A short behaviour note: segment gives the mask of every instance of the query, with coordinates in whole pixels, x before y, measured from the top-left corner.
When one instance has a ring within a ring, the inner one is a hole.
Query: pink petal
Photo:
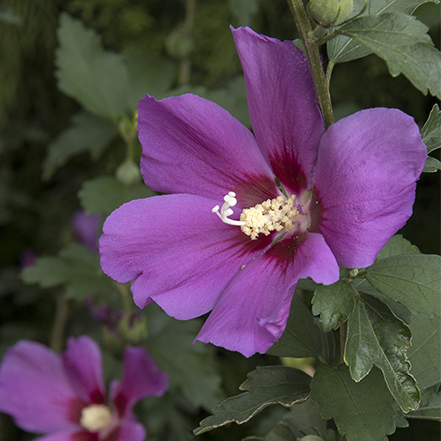
[[[143,148],[141,163],[141,169],[146,185],[156,191],[167,193],[186,193],[220,199],[231,190],[239,194],[240,189],[249,182],[255,181],[262,187],[262,193],[273,194],[277,192],[270,168],[263,157],[251,132],[226,111],[214,103],[194,95],[189,94],[170,98],[159,101],[148,95],[140,101],[138,122],[139,138]]]
[[[318,283],[330,284],[336,282],[340,276],[338,266],[332,253],[320,234],[309,233],[306,238],[281,241],[272,247],[267,252],[248,263],[234,278],[225,290],[196,338],[205,343],[210,342],[218,346],[237,351],[248,357],[257,352],[264,353],[278,340],[285,328],[292,296],[297,282],[300,278],[311,277]]]
[[[427,153],[417,126],[411,117],[396,109],[377,108],[361,111],[341,120],[330,127],[322,139],[314,178],[315,182],[315,189],[321,208],[321,216],[319,228],[336,257],[339,265],[350,268],[362,268],[372,264],[380,250],[396,231],[403,226],[412,213],[416,183],[423,168]]]
[[[121,417],[125,415],[132,407],[139,400],[149,396],[162,396],[168,387],[168,375],[159,371],[153,358],[147,352],[144,348],[138,347],[126,347],[124,354],[124,373],[121,382],[114,382],[112,386],[111,397]]]
[[[71,431],[65,431],[53,433],[36,439],[33,441],[100,441],[97,433],[93,433],[85,431],[79,431],[78,428],[74,431],[70,430]]]
[[[250,115],[255,136],[261,149],[281,183],[295,193],[308,186],[311,182],[313,168],[317,155],[320,138],[324,131],[324,127],[318,106],[308,62],[301,50],[296,47],[292,41],[281,41],[255,33],[249,28],[232,29],[240,60],[244,71]]]
[[[27,431],[34,432],[50,432],[75,428],[72,410],[79,401],[65,374],[60,358],[46,347],[38,343],[26,341],[21,341],[8,350],[4,357],[0,370],[0,410],[12,416],[18,426]]]
[[[271,235],[252,242],[238,227],[225,224],[211,210],[218,201],[190,195],[167,195],[132,201],[115,210],[106,221],[103,228],[104,233],[100,239],[101,265],[105,273],[122,283],[135,279],[131,287],[135,302],[141,309],[153,300],[157,303],[170,315],[180,319],[194,318],[207,312],[212,309],[222,291],[242,266],[268,246],[272,240]],[[238,219],[238,213],[231,218]]]
[[[97,344],[92,339],[87,336],[82,336],[77,338],[69,338],[67,342],[67,349],[62,356],[63,365],[72,387],[76,392],[80,399],[84,401],[99,404],[105,403],[105,389],[103,379],[101,356],[100,350]]]
[[[143,441],[145,440],[146,433],[145,429],[140,423],[134,422],[125,421],[120,428],[118,437],[113,441]],[[110,440],[108,441],[112,441],[114,440]],[[103,440],[106,441],[108,440]]]

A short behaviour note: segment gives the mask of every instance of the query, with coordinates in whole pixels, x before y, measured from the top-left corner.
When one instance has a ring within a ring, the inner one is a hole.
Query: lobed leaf
[[[389,257],[405,254],[419,254],[420,252],[417,246],[412,244],[400,234],[397,234],[392,237],[384,246],[380,251],[377,256],[377,261]]]
[[[420,405],[418,409],[414,411],[410,412],[405,416],[408,418],[414,418],[430,420],[434,420],[441,421],[441,393],[438,389],[438,384],[435,388],[431,388],[423,392],[423,397]]]
[[[288,407],[306,400],[309,397],[311,377],[302,371],[290,367],[280,366],[259,366],[256,370],[249,373],[248,378],[240,387],[241,390],[247,390],[247,392],[241,394],[227,399],[213,409],[213,415],[208,417],[201,421],[200,427],[194,430],[194,434],[198,435],[231,422],[235,422],[241,424],[246,422],[258,413],[268,406],[275,404],[281,404]]]
[[[338,29],[338,31],[353,38],[357,42],[367,47],[386,62],[391,75],[395,77],[402,73],[410,80],[415,87],[425,94],[429,91],[435,96],[441,98],[441,53],[436,49],[427,33],[428,28],[414,17],[399,13],[388,13],[375,16],[368,16],[356,19]]]
[[[37,259],[35,264],[24,269],[22,273],[23,280],[27,283],[37,283],[44,288],[48,288],[66,284],[66,297],[78,300],[82,300],[89,296],[93,296],[113,290],[113,281],[102,272],[99,262],[99,255],[90,251],[85,247],[79,244],[74,243],[60,251],[57,257],[42,257]]]
[[[129,110],[127,99],[129,92],[129,75],[121,55],[103,49],[99,36],[92,30],[86,29],[81,22],[72,18],[67,13],[62,13],[60,17],[60,23],[57,33],[59,42],[59,46],[56,52],[56,59],[58,86],[61,91],[80,102],[84,108],[92,113],[109,119],[114,120]]]
[[[440,161],[437,159],[432,157],[428,157],[425,162],[424,169],[423,167],[423,172],[428,173],[433,173],[439,171],[437,170],[441,170],[441,161]]]
[[[78,196],[84,209],[87,214],[105,214],[107,215],[124,203],[134,199],[151,197],[154,193],[149,188],[142,184],[131,186],[127,186],[115,178],[110,176],[106,176],[93,179],[84,183],[78,194]]]
[[[365,441],[387,441],[387,436],[395,431],[395,420],[396,411],[393,404],[393,399],[386,386],[379,370],[373,369],[368,376],[359,382],[354,382],[349,373],[347,366],[342,365],[335,367],[327,365],[320,365],[317,370],[311,383],[311,398],[318,403],[321,416],[326,419],[333,418],[341,434],[346,436],[348,440]]]
[[[435,315],[441,316],[441,304],[440,300],[441,288],[441,257],[436,255],[412,254],[394,256],[376,261],[372,266],[366,269],[366,278],[371,285],[384,295],[400,303],[408,308],[413,312],[422,314],[431,317]]]
[[[376,289],[363,277],[354,279],[352,283],[356,289],[360,292],[373,295],[389,306],[394,314],[408,324],[410,323],[411,313],[408,308],[390,298],[385,296]],[[389,257],[405,254],[419,254],[420,252],[417,246],[411,244],[408,240],[404,239],[402,235],[397,234],[390,239],[380,251],[377,256],[376,262]]]
[[[347,337],[344,358],[349,367],[352,378],[356,381],[360,381],[368,375],[374,365],[382,371],[389,390],[404,412],[417,408],[420,398],[420,393],[416,385],[416,381],[409,372],[410,366],[406,353],[410,345],[411,333],[409,327],[395,316],[387,305],[374,297],[367,295],[361,295],[357,300],[355,309],[348,321]]]
[[[427,152],[429,153],[437,149],[441,148],[441,112],[439,108],[438,104],[435,104],[432,109],[426,122],[421,130],[422,139],[425,144],[427,148]],[[431,173],[436,172],[441,169],[441,161],[433,157],[427,157],[423,170],[423,172]]]
[[[315,315],[320,315],[320,322],[325,332],[328,332],[339,327],[340,323],[346,321],[354,309],[355,305],[355,300],[354,293],[350,285],[345,280],[341,280],[333,285],[319,285],[315,291],[312,301],[312,313]]]
[[[309,398],[307,401],[298,405],[292,406],[289,410],[271,431],[264,437],[247,437],[242,441],[296,441],[303,440],[306,435],[315,436],[320,435],[320,440],[327,441],[336,441],[336,431],[332,429],[328,429],[326,420],[321,417],[318,410],[318,404]],[[314,439],[309,440],[314,441]]]
[[[422,128],[421,133],[422,139],[425,144],[427,148],[427,152],[429,153],[437,149],[441,148],[441,112],[439,108],[438,104],[435,104],[432,109],[426,122]]]
[[[144,97],[147,93],[158,98],[163,95],[165,91],[169,90],[175,78],[176,70],[173,62],[153,52],[146,52],[145,47],[141,50],[132,48],[130,52],[122,53],[122,58],[127,69],[129,77],[129,88],[127,97],[127,101],[130,109],[137,109],[139,100]]]
[[[410,14],[414,12],[416,8],[425,3],[431,2],[439,5],[439,0],[371,0],[367,1],[363,0],[354,0],[354,14],[359,13],[366,3],[366,9],[360,16],[376,16],[385,13],[397,13]],[[367,56],[372,53],[371,49],[349,37],[343,35],[339,35],[327,43],[327,52],[330,60],[335,63],[340,63],[350,61]]]
[[[69,159],[78,154],[86,151],[90,152],[92,158],[97,159],[112,140],[118,134],[115,126],[105,119],[85,112],[81,112],[73,116],[71,126],[66,129],[57,136],[48,146],[48,153],[43,163],[43,179],[49,179],[57,169],[64,165]]]
[[[422,389],[435,385],[441,381],[441,319],[438,317],[429,318],[419,315],[412,315],[410,327],[412,332],[412,345],[408,351],[408,358],[411,364],[411,372],[418,382],[418,386]]]

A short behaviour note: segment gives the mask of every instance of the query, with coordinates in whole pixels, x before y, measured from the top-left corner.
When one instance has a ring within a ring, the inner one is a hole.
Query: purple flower
[[[210,101],[190,94],[158,101],[148,95],[140,101],[138,130],[143,149],[141,168],[145,183],[155,191],[172,194],[131,201],[113,212],[105,222],[100,242],[101,264],[105,273],[122,283],[134,280],[131,288],[135,302],[141,309],[154,300],[170,315],[179,319],[190,319],[212,311],[196,339],[249,355],[265,352],[284,332],[295,285],[300,278],[310,277],[318,283],[331,284],[339,279],[339,265],[350,268],[369,266],[388,239],[404,224],[411,214],[416,184],[425,162],[426,150],[413,119],[399,110],[380,108],[361,111],[334,124],[325,132],[307,60],[291,41],[281,41],[256,34],[250,28],[239,28],[232,32],[245,75],[253,134],[226,111]]]
[[[91,215],[87,215],[83,210],[79,209],[73,214],[71,221],[72,227],[79,241],[83,243],[90,251],[97,253],[98,251],[98,225],[100,221],[101,216],[99,214]]]
[[[151,395],[161,396],[169,386],[167,376],[158,370],[153,360],[142,347],[126,347],[124,355],[124,371],[122,381],[112,381],[108,400],[106,399],[100,350],[96,343],[87,336],[68,339],[66,352],[62,356],[58,356],[43,345],[29,341],[20,341],[6,353],[0,368],[0,410],[12,416],[18,426],[27,431],[46,434],[35,441],[142,441],[145,437],[145,430],[137,421],[131,409],[138,400]]]

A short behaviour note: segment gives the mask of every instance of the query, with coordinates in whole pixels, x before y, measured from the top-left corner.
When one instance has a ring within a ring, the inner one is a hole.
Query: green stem
[[[132,297],[130,293],[129,286],[130,285],[126,284],[116,283],[116,286],[121,296],[122,300],[123,307],[124,313],[125,316],[130,317],[132,312]]]
[[[68,301],[63,293],[59,293],[56,302],[56,309],[54,319],[50,340],[50,346],[52,350],[56,353],[60,353],[63,349],[64,337],[64,330],[65,326],[68,316]]]
[[[329,92],[328,83],[323,70],[317,43],[312,37],[313,32],[303,4],[302,0],[288,0],[294,19],[296,25],[305,49],[305,53],[308,59],[314,84],[317,100],[321,110],[324,122],[326,128],[333,124],[334,120],[331,101]]]
[[[331,77],[333,70],[333,69],[335,65],[335,61],[334,60],[330,60],[328,63],[326,73],[326,77],[328,89],[329,89],[330,85]]]
[[[196,0],[186,0],[185,5],[185,13],[184,29],[187,36],[189,37],[192,35],[194,22]],[[191,53],[184,57],[181,61],[179,68],[178,81],[178,85],[186,85],[190,83],[191,67]]]

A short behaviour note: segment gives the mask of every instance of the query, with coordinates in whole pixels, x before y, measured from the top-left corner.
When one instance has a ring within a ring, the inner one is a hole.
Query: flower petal
[[[87,215],[82,209],[76,211],[72,217],[71,222],[72,227],[79,241],[85,245],[91,252],[98,253],[98,228],[101,218],[101,214]]]
[[[145,441],[146,432],[144,427],[140,424],[136,422],[132,422],[126,421],[120,426],[118,437],[114,441]],[[108,441],[112,441],[114,440],[110,440]]]
[[[78,402],[78,398],[72,389],[64,371],[60,358],[46,347],[38,343],[27,341],[21,341],[8,350],[4,357],[0,370],[0,410],[12,416],[19,427],[30,432],[50,432],[72,428],[76,425],[71,416],[72,405]]]
[[[37,438],[33,441],[99,441],[98,434],[81,430],[75,429],[77,430],[72,430],[53,433],[42,437]]]
[[[139,400],[149,396],[162,396],[168,387],[168,375],[158,370],[154,360],[143,347],[126,347],[124,353],[124,373],[121,382],[113,382],[110,395],[121,418],[132,408],[132,406]]]
[[[403,226],[412,213],[416,183],[424,165],[427,153],[417,126],[411,117],[396,109],[377,108],[361,111],[339,121],[330,127],[322,139],[314,178],[316,195],[321,206],[321,216],[319,228],[336,257],[339,265],[350,268],[362,268],[372,264],[380,250],[395,232]]]
[[[255,255],[271,244],[271,235],[260,240],[252,241],[242,233],[239,227],[228,225],[222,222],[212,209],[216,201],[198,196],[181,194],[152,197],[147,199],[135,200],[123,205],[109,216],[103,227],[104,233],[100,239],[101,265],[105,273],[121,283],[136,279],[131,288],[135,302],[141,309],[153,300],[157,303],[170,315],[180,319],[189,319],[203,314],[211,310],[220,294],[233,276]]]
[[[339,279],[339,270],[335,258],[321,235],[310,233],[301,239],[282,241],[276,244],[265,253],[249,263],[234,278],[225,290],[196,338],[205,343],[211,342],[216,345],[240,352],[247,357],[257,352],[264,354],[281,335],[285,328],[292,296],[297,282],[300,278],[311,277],[318,283],[332,284]]]
[[[257,34],[249,28],[232,29],[238,53],[243,67],[247,91],[248,103],[253,129],[257,140],[274,173],[283,185],[296,194],[311,183],[312,171],[317,155],[320,138],[324,131],[321,115],[317,102],[308,61],[299,48],[291,41],[283,41]]]
[[[97,404],[105,404],[105,389],[103,379],[101,353],[97,343],[87,336],[82,336],[77,338],[69,338],[67,342],[67,349],[62,356],[63,365],[72,387],[76,392],[79,398],[86,402],[91,402]]]
[[[240,187],[254,181],[262,186],[262,192],[274,194],[275,186],[271,171],[262,154],[251,132],[236,119],[216,104],[198,96],[188,94],[159,101],[148,95],[140,101],[138,122],[139,138],[143,148],[141,163],[141,169],[146,185],[156,191],[167,193],[187,193],[219,199],[230,191],[239,192]]]

